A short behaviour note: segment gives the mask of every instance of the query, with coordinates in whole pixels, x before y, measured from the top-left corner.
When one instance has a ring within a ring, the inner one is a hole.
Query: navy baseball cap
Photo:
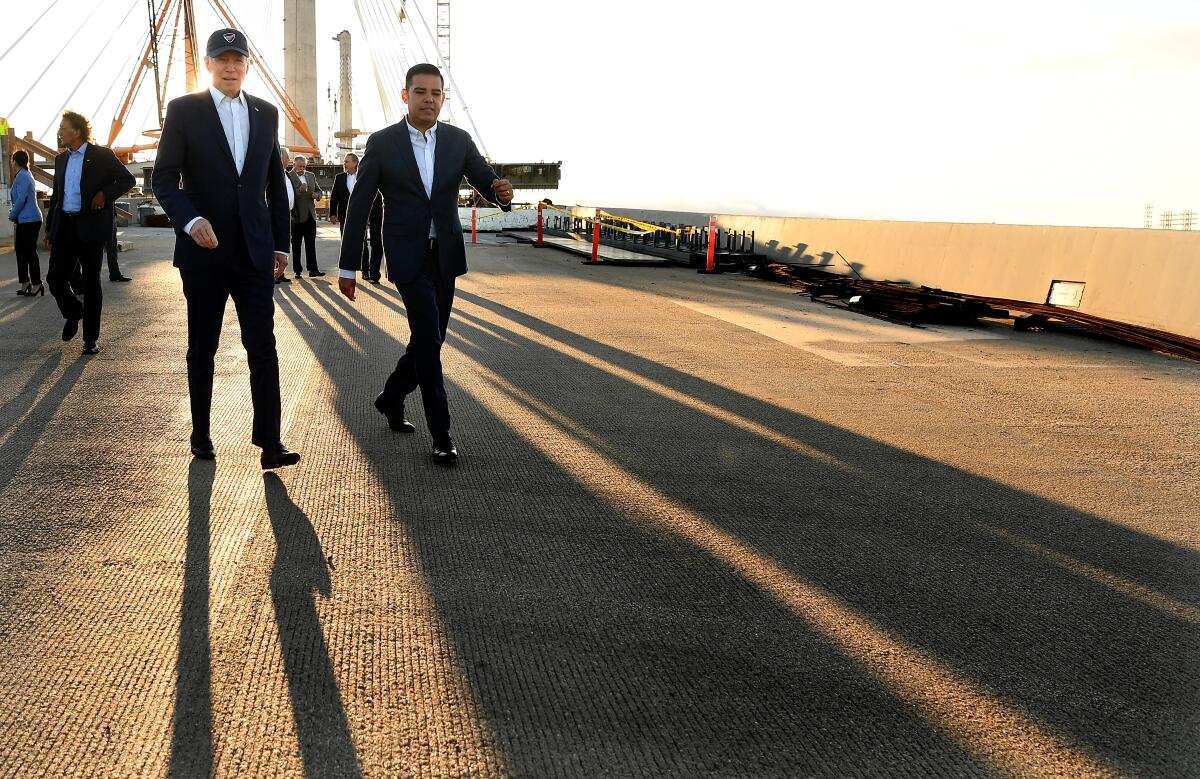
[[[225,28],[212,33],[207,41],[206,56],[211,58],[226,52],[233,51],[240,53],[246,57],[250,56],[247,39],[243,33],[231,28]]]

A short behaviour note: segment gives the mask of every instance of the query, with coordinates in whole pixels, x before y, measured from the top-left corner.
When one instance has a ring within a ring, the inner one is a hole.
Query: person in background
[[[302,246],[306,254],[308,277],[318,277],[326,275],[319,269],[315,248],[316,228],[316,212],[314,198],[322,192],[313,174],[306,172],[307,159],[303,156],[297,155],[293,162],[293,170],[288,174],[294,193],[294,205],[292,211],[291,243],[294,275],[298,277],[302,276],[301,253]]]
[[[284,171],[284,181],[287,189],[288,207],[289,215],[295,206],[295,193],[291,183],[290,173],[291,169],[291,161],[289,151],[285,148],[280,148],[280,158]],[[285,284],[290,283],[291,279],[286,276],[286,262],[282,268],[278,269],[275,275],[275,284]],[[289,216],[288,224],[289,234],[289,245],[290,247],[291,225],[291,220]]]
[[[30,162],[28,154],[23,150],[16,150],[11,157],[12,174],[11,203],[9,218],[14,224],[15,253],[17,258],[19,286],[17,294],[21,296],[45,295],[40,272],[40,262],[37,250],[37,239],[42,227],[42,215],[37,204],[34,180],[29,168]]]
[[[114,218],[110,236],[106,246],[107,265],[111,282],[128,282],[133,280],[130,277],[124,276],[121,271],[118,262],[119,247],[114,208]]]
[[[102,255],[113,226],[115,200],[133,187],[137,181],[110,149],[90,142],[91,127],[87,119],[74,111],[64,111],[58,133],[67,150],[55,158],[54,186],[46,219],[46,240],[51,252],[46,282],[65,320],[62,335],[63,342],[72,340],[83,322],[83,355],[99,353],[98,341],[103,303],[103,295],[99,277]],[[73,294],[69,283],[77,265],[81,268],[84,298],[82,304]]]
[[[346,154],[343,162],[344,172],[335,175],[329,206],[329,221],[344,231],[345,216],[350,197],[356,183],[359,160],[358,156],[352,152]],[[382,196],[377,196],[371,210],[369,221],[370,247],[364,246],[362,260],[362,269],[365,278],[373,283],[379,283],[382,257],[381,235],[382,215]]]

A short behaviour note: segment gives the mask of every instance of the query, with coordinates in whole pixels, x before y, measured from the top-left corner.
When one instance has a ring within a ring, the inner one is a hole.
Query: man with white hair
[[[316,231],[316,214],[314,196],[322,192],[313,174],[306,171],[307,158],[298,154],[293,161],[293,168],[288,177],[294,191],[294,205],[291,210],[292,222],[291,244],[294,275],[298,278],[302,276],[301,253],[302,246],[306,254],[306,264],[309,277],[318,277],[326,275],[318,268],[315,245]]]

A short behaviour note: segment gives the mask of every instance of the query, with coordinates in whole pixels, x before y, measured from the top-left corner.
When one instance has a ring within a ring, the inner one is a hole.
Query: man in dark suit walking
[[[319,269],[315,246],[317,221],[314,197],[322,191],[313,174],[306,171],[307,158],[299,155],[294,158],[293,168],[288,174],[294,193],[294,202],[291,214],[292,218],[292,251],[294,275],[298,278],[302,277],[301,248],[306,252],[307,268],[309,277],[318,277],[326,275]]]
[[[152,180],[154,192],[176,229],[174,265],[179,269],[187,306],[188,338],[187,364],[192,422],[191,451],[201,460],[216,457],[210,435],[210,413],[214,368],[227,298],[233,299],[249,364],[253,414],[252,443],[262,448],[261,465],[265,469],[297,464],[301,455],[289,451],[280,440],[281,410],[278,358],[273,330],[273,279],[286,268],[288,247],[288,200],[278,142],[278,111],[274,106],[241,90],[248,70],[249,46],[242,32],[224,28],[208,38],[205,65],[212,77],[211,88],[172,100],[168,106]]]
[[[59,131],[61,144],[68,150],[55,158],[54,188],[49,205],[46,222],[46,243],[50,251],[47,283],[66,322],[62,332],[62,339],[69,342],[78,331],[81,319],[83,323],[83,354],[96,354],[99,350],[98,342],[103,301],[99,273],[105,247],[112,231],[115,199],[129,191],[137,181],[110,149],[90,143],[90,125],[86,118],[72,111],[62,113]],[[71,281],[78,265],[81,271],[84,300],[81,304],[71,291]]]
[[[344,223],[350,196],[357,182],[359,159],[357,155],[352,152],[346,154],[343,161],[344,171],[336,175],[332,186],[329,207],[329,220],[339,226],[339,230],[344,232]],[[369,218],[369,248],[364,244],[361,269],[366,279],[376,284],[380,281],[383,251],[381,230],[383,217],[382,196],[377,195],[372,205]]]
[[[404,396],[420,386],[426,419],[433,441],[433,459],[440,464],[453,464],[459,455],[450,433],[450,419],[440,357],[453,302],[455,278],[467,272],[464,241],[457,206],[460,183],[464,175],[473,188],[508,211],[514,194],[510,182],[498,178],[476,148],[468,133],[454,126],[436,122],[445,98],[441,72],[430,63],[410,67],[402,97],[409,109],[405,119],[370,136],[347,211],[340,258],[339,289],[351,302],[355,299],[356,273],[361,264],[362,242],[371,206],[378,192],[384,199],[383,241],[388,260],[388,274],[401,293],[410,325],[410,343],[374,404],[394,430],[413,431],[413,427],[404,416]]]

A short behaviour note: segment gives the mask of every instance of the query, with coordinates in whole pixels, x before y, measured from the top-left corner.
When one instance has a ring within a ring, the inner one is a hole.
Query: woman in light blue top
[[[40,276],[40,263],[37,251],[37,241],[42,225],[42,215],[37,203],[33,176],[29,169],[29,155],[23,150],[16,150],[11,157],[13,177],[11,196],[12,205],[8,218],[15,223],[15,251],[17,258],[20,287],[16,294],[26,296],[44,295],[45,291]]]

